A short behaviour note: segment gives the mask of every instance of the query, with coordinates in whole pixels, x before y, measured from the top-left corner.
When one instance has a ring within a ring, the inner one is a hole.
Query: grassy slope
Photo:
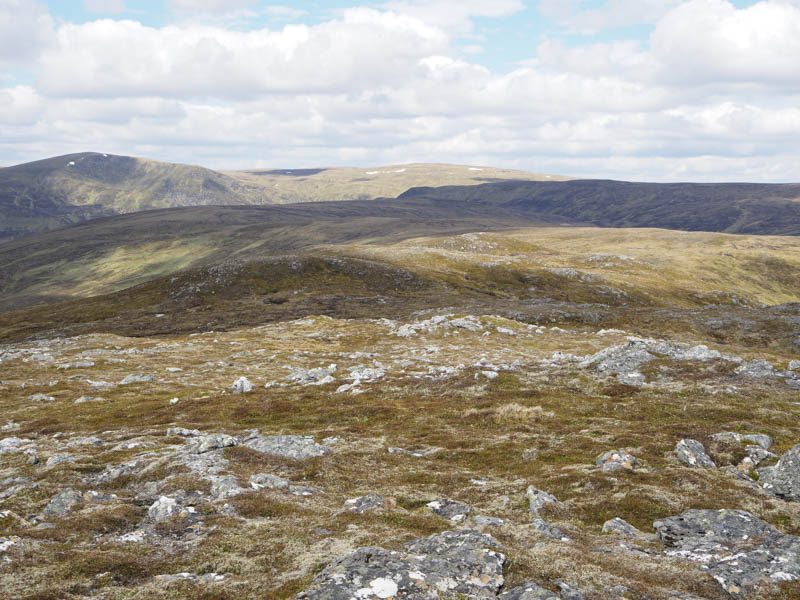
[[[0,314],[0,339],[19,339],[45,331],[72,334],[102,331],[134,335],[236,328],[315,314],[349,318],[409,317],[417,311],[446,306],[448,310],[503,314],[540,322],[555,318],[615,327],[635,327],[645,322],[652,331],[675,332],[698,327],[718,340],[750,337],[755,345],[789,345],[797,334],[760,305],[800,301],[800,280],[793,276],[800,268],[800,240],[790,238],[643,230],[538,227],[506,232],[416,238],[390,243],[344,243],[303,249],[279,257],[228,261],[157,278],[111,294]],[[732,309],[741,323],[734,322],[721,334],[698,324],[713,313],[695,314],[692,310],[716,304],[721,314]],[[74,294],[89,292],[80,287],[69,290]]]

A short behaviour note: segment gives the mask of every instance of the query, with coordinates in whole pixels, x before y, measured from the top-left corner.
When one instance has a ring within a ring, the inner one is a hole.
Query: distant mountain
[[[315,169],[268,169],[220,173],[201,167],[99,153],[78,153],[52,158],[0,169],[0,241],[35,232],[45,231],[99,217],[159,208],[217,205],[263,205],[328,200],[372,199],[385,196],[395,196],[414,186],[463,185],[510,179],[537,180],[555,177],[519,171],[450,165],[412,165],[366,169],[347,168]]]
[[[670,184],[640,183],[605,180],[572,180],[559,182],[508,181],[469,187],[459,186],[409,189],[398,199],[436,202],[455,201],[470,203],[492,204],[514,212],[587,223],[603,227],[650,227],[679,230],[771,235],[800,235],[800,184],[706,183],[674,183]]]

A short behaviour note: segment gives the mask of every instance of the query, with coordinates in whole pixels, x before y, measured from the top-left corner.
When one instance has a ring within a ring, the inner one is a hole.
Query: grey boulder
[[[297,600],[364,600],[392,598],[396,600],[438,600],[443,597],[465,597],[477,600],[495,598],[504,581],[502,568],[506,557],[499,551],[500,545],[492,536],[469,530],[445,532],[410,542],[404,552],[395,552],[376,547],[360,548],[328,566],[316,576],[308,588],[296,596]]]
[[[72,488],[68,488],[63,490],[53,497],[49,503],[42,512],[43,516],[50,517],[58,517],[66,515],[74,508],[83,504],[83,494]]]
[[[425,505],[437,515],[455,522],[464,520],[472,511],[472,507],[464,503],[449,499],[443,498],[431,502]]]
[[[531,485],[527,488],[526,495],[529,500],[529,510],[536,515],[541,508],[549,504],[559,505],[559,501],[552,495],[537,488]]]
[[[779,532],[767,523],[742,510],[701,510],[693,509],[676,516],[653,522],[657,534],[667,548],[665,552],[669,556],[680,557],[697,562],[730,594],[745,598],[753,585],[761,583],[779,583],[789,581],[800,581],[800,538]]]
[[[683,439],[676,444],[675,451],[679,460],[688,466],[709,469],[717,468],[712,459],[708,456],[703,445],[699,441],[691,439]]]
[[[777,497],[790,501],[800,501],[800,444],[797,444],[783,455],[773,468],[759,470],[760,477],[759,481],[764,489]]]
[[[618,534],[627,537],[639,537],[645,534],[629,523],[618,517],[616,517],[605,522],[602,527],[601,532],[607,534]]]
[[[621,450],[611,450],[599,456],[595,461],[595,465],[599,467],[605,472],[621,472],[625,471],[632,472],[638,463],[637,459],[627,451]]]
[[[540,586],[534,582],[526,582],[524,585],[504,592],[498,596],[499,599],[506,600],[561,600],[558,595]]]
[[[306,460],[311,458],[323,456],[330,451],[329,447],[317,444],[312,436],[273,436],[267,437],[256,434],[245,439],[243,445],[254,450],[268,454],[298,460]]]

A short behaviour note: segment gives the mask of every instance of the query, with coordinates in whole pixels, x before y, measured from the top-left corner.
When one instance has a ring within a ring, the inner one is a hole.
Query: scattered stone
[[[768,450],[774,443],[771,437],[765,434],[742,434],[734,432],[723,432],[721,433],[714,434],[710,437],[717,441],[732,441],[737,443],[741,443],[744,441],[749,441],[758,445],[766,450]]]
[[[120,381],[120,385],[125,385],[139,383],[150,383],[155,381],[153,375],[147,374],[144,375],[140,374],[130,374]]]
[[[230,498],[240,494],[246,490],[241,488],[236,477],[229,475],[226,476],[212,476],[210,492],[215,500]]]
[[[791,360],[788,365],[788,369],[789,371],[793,371],[800,370],[800,360]]]
[[[644,386],[646,379],[644,375],[637,371],[630,371],[632,372],[620,373],[616,377],[619,383],[630,386],[639,388]]]
[[[749,460],[753,467],[757,466],[765,460],[772,458],[778,458],[778,456],[758,445],[749,445],[744,448],[747,455],[744,460]]]
[[[83,495],[78,491],[72,488],[68,488],[63,490],[53,497],[49,503],[42,512],[42,515],[46,517],[58,517],[63,516],[70,512],[75,507],[83,504]]]
[[[106,398],[98,397],[87,396],[83,395],[85,396],[81,396],[74,401],[74,404],[79,404],[99,402],[104,402]]]
[[[239,440],[227,434],[211,434],[193,438],[187,442],[187,448],[191,453],[198,454],[202,454],[222,448],[236,446]]]
[[[675,451],[679,460],[690,467],[697,467],[707,469],[712,469],[717,467],[710,457],[706,454],[704,446],[698,441],[691,439],[683,439],[676,444]]]
[[[387,451],[391,454],[403,454],[417,458],[423,458],[431,456],[443,450],[443,448],[435,447],[420,449],[415,449],[411,450],[398,447],[389,447]]]
[[[78,362],[61,364],[57,365],[57,369],[62,370],[66,370],[78,368],[89,368],[95,366],[95,363],[91,361],[76,361]]]
[[[196,429],[192,429],[192,430],[180,427],[176,427],[172,428],[167,428],[167,436],[193,437],[201,436],[202,432]]]
[[[22,447],[23,446],[31,443],[31,440],[15,437],[8,437],[0,440],[0,454],[7,452],[17,451],[21,451]]]
[[[612,519],[605,522],[602,527],[602,533],[607,534],[616,534],[628,537],[638,537],[646,535],[629,523],[618,517]]]
[[[243,440],[243,445],[254,450],[268,454],[299,460],[304,460],[322,456],[331,451],[329,447],[317,444],[312,436],[274,436],[266,437],[259,434],[254,434]]]
[[[480,526],[496,527],[500,527],[506,524],[506,520],[499,518],[481,515],[476,515],[473,519],[476,524]]]
[[[795,502],[800,501],[800,444],[797,444],[783,455],[775,466],[771,468],[759,470],[759,482],[766,491],[782,499]]]
[[[28,400],[32,401],[43,402],[51,402],[56,401],[54,397],[41,393],[36,393],[30,396],[29,396]]]
[[[641,341],[629,341],[624,344],[612,346],[596,353],[583,360],[580,366],[593,366],[599,374],[622,374],[637,371],[644,364],[657,358],[648,352]]]
[[[192,574],[187,572],[181,572],[183,573],[157,575],[152,579],[156,582],[165,584],[177,581],[184,581],[203,584],[218,583],[224,581],[227,576],[215,573],[209,573],[201,575]],[[155,315],[158,316],[165,316],[163,315]]]
[[[286,378],[286,379],[304,386],[319,386],[334,382],[335,380],[332,375],[336,369],[336,365],[331,365],[327,368],[316,368],[312,369],[298,368],[293,370]]]
[[[537,488],[531,485],[527,488],[526,495],[529,500],[529,506],[530,512],[537,514],[540,509],[548,504],[560,504],[558,500],[552,495]]]
[[[290,481],[276,475],[263,473],[262,473],[252,475],[249,479],[250,486],[254,489],[289,489]]]
[[[436,600],[446,595],[478,599],[495,598],[504,581],[502,569],[506,557],[496,550],[502,546],[492,536],[469,530],[445,532],[413,541],[407,545],[407,552],[394,552],[375,547],[360,548],[328,566],[316,576],[309,587],[297,596],[297,600],[344,600],[355,598],[360,600],[381,599]]]
[[[381,378],[385,375],[385,369],[374,367],[376,368],[362,366],[351,367],[348,378],[357,383],[362,382],[370,382],[375,381]]]
[[[462,521],[472,512],[471,506],[451,499],[444,498],[430,502],[426,506],[432,510],[437,515],[455,522]]]
[[[677,516],[653,522],[659,539],[668,547],[666,555],[681,557],[701,563],[701,568],[706,571],[730,594],[740,597],[746,597],[750,587],[759,583],[775,583],[800,580],[800,538],[779,532],[767,523],[742,510],[700,510],[694,509]]]
[[[501,593],[498,597],[501,600],[561,600],[560,596],[540,586],[536,582],[529,581],[519,587]]]
[[[171,519],[180,513],[182,509],[174,498],[171,498],[166,496],[162,496],[152,504],[148,510],[148,515],[149,519],[155,522],[162,522]]]
[[[55,454],[48,458],[45,464],[46,467],[53,467],[61,464],[68,463],[75,463],[76,461],[74,457],[70,455],[66,454]]]
[[[639,462],[635,457],[624,450],[612,450],[600,455],[596,460],[595,465],[602,468],[603,472],[616,472],[625,471],[632,472]]]
[[[394,499],[390,498],[386,498],[374,493],[352,499],[346,500],[342,510],[362,514],[366,512],[389,510],[393,510],[396,506]]]
[[[573,541],[556,527],[551,525],[543,519],[537,517],[533,519],[533,528],[542,535],[552,540],[564,542]]]
[[[174,373],[178,373],[183,371],[183,369],[176,367],[167,367],[166,370],[167,372]]]
[[[254,388],[254,386],[246,377],[242,376],[235,380],[232,386],[232,393],[237,394],[250,393]]]
[[[739,367],[735,371],[735,373],[750,378],[763,378],[775,376],[775,371],[772,365],[767,360],[757,359],[748,362]]]

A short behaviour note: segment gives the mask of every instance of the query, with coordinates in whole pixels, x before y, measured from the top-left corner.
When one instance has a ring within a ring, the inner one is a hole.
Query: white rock
[[[254,385],[245,377],[241,376],[233,383],[232,390],[234,394],[249,393],[254,389]]]

